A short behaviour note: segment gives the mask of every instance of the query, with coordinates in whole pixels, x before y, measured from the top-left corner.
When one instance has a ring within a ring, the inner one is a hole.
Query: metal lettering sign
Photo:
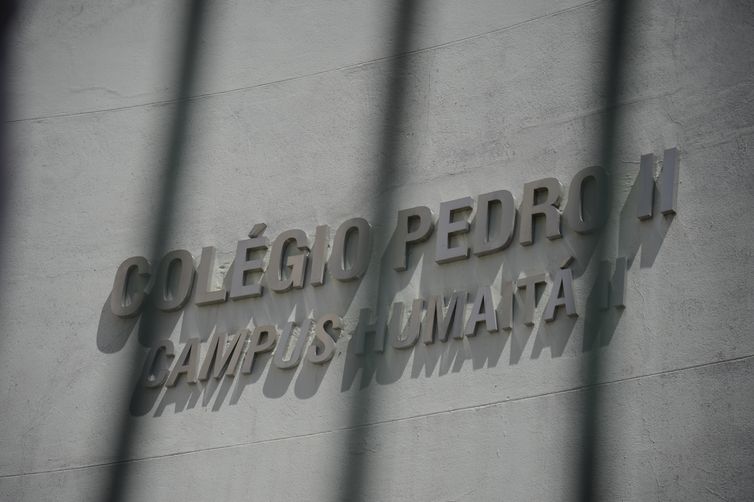
[[[247,237],[237,243],[228,289],[212,286],[216,251],[211,245],[203,248],[196,270],[193,256],[186,250],[169,251],[156,266],[140,255],[125,259],[116,272],[111,297],[111,311],[118,317],[138,316],[149,300],[156,309],[167,312],[181,310],[193,296],[196,305],[202,307],[264,296],[310,287],[317,288],[332,280],[340,282],[359,281],[368,269],[372,253],[373,229],[364,218],[351,218],[340,224],[332,236],[328,225],[317,226],[312,244],[302,229],[283,230],[272,242],[264,235],[266,224],[257,223]],[[604,199],[609,181],[602,167],[589,167],[578,172],[571,181],[564,206],[564,187],[556,178],[545,178],[524,184],[520,205],[509,190],[499,190],[442,202],[436,219],[429,207],[421,206],[399,210],[393,235],[390,268],[396,273],[404,273],[412,262],[412,247],[434,238],[434,262],[439,265],[500,252],[512,246],[517,225],[519,246],[534,245],[535,226],[541,225],[546,239],[562,239],[564,229],[581,235],[595,231],[607,222]],[[415,299],[409,308],[401,302],[394,302],[389,320],[384,308],[375,320],[372,309],[361,309],[351,342],[353,353],[383,352],[387,342],[395,350],[475,336],[480,331],[512,330],[515,299],[520,306],[515,312],[525,326],[534,325],[534,313],[539,301],[544,307],[543,321],[556,322],[560,316],[578,317],[570,265],[575,257],[568,257],[554,273],[527,274],[501,284],[500,302],[495,306],[490,286]],[[280,369],[295,368],[303,359],[315,364],[329,363],[336,351],[335,342],[346,328],[340,314],[328,313],[315,319],[284,323],[281,328],[268,324],[230,334],[213,333],[202,358],[199,338],[190,339],[178,353],[170,339],[163,340],[149,352],[144,386],[175,386],[182,376],[189,382],[253,372],[255,356],[272,351],[273,364]],[[679,164],[678,148],[666,149],[659,179],[655,180],[655,155],[641,155],[636,218],[643,221],[653,219],[655,206],[664,217],[676,213]],[[601,309],[624,307],[628,259],[619,256],[614,263],[601,263],[594,290]],[[538,301],[537,289],[551,284],[549,298]],[[585,197],[585,187],[589,184],[592,197]],[[498,215],[493,229],[492,210]],[[659,193],[659,205],[655,204],[655,192]],[[473,224],[468,216],[476,210]]]

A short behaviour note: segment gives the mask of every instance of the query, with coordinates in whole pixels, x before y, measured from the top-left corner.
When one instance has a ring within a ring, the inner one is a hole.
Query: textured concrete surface
[[[361,216],[373,221],[376,206],[388,194],[396,209],[426,204],[436,212],[441,201],[509,188],[520,202],[524,182],[553,175],[566,184],[578,170],[600,162],[595,140],[601,129],[605,1],[427,1],[419,14],[407,98],[410,120],[400,131],[405,146],[387,186],[378,189],[379,135],[390,65],[388,31],[395,12],[385,1],[350,0],[341,2],[216,2],[202,49],[203,73],[187,144],[186,176],[178,187],[180,221],[168,248],[186,248],[198,259],[202,246],[215,245],[225,266],[254,222],[267,221],[269,236],[297,227],[313,236],[315,227]],[[383,239],[379,239],[368,277],[359,284],[335,284],[213,307],[195,307],[160,317],[159,332],[177,342],[263,323],[282,324],[310,313],[343,313],[348,328],[330,365],[282,371],[263,358],[263,372],[196,386],[183,383],[130,402],[136,428],[128,487],[130,499],[332,500],[341,494],[349,464],[358,460],[367,469],[357,494],[369,500],[562,500],[574,491],[584,409],[583,315],[575,322],[538,323],[459,342],[402,352],[388,349],[371,371],[362,371],[346,348],[361,307],[373,307]],[[621,111],[625,120],[618,146],[614,226],[621,238],[612,246],[630,258],[626,307],[601,353],[604,358],[600,495],[612,500],[746,500],[753,491],[754,354],[752,286],[754,103],[751,3],[742,1],[687,1],[638,2]],[[148,254],[145,241],[159,206],[154,195],[167,132],[179,17],[171,3],[42,1],[21,11],[15,49],[11,226],[3,241],[2,338],[0,342],[0,498],[11,500],[98,500],[115,458],[113,448],[124,400],[131,400],[135,383],[131,353],[147,353],[131,322],[110,315],[108,297],[117,265],[128,256]],[[417,247],[420,264],[385,277],[379,304],[502,282],[522,272],[554,271],[570,247],[580,250],[589,240],[570,234],[552,243],[538,234],[533,246],[445,265],[433,264],[433,239]],[[633,217],[639,156],[675,146],[682,152],[677,216],[641,223]],[[575,286],[582,314],[594,264],[583,264]]]

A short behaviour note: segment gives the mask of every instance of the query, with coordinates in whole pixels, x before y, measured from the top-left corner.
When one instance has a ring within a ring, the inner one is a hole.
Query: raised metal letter
[[[679,164],[679,153],[677,148],[671,148],[664,151],[663,165],[660,177],[660,191],[661,195],[660,206],[660,210],[663,215],[676,214],[677,204],[678,178]]]
[[[596,298],[598,307],[602,310],[606,310],[611,306],[618,308],[625,308],[627,261],[627,257],[617,257],[615,263],[615,269],[611,280],[609,277],[610,269],[610,261],[604,261],[600,262],[600,266],[594,287],[594,294]]]
[[[228,341],[228,335],[215,332],[208,343],[208,348],[200,369],[198,379],[203,380],[208,379],[210,366],[212,366],[212,376],[219,379],[225,371],[225,375],[234,376],[236,372],[236,367],[249,332],[248,330],[243,330]]]
[[[174,346],[171,340],[167,339],[159,340],[158,345],[151,350],[145,364],[144,385],[148,388],[153,388],[161,386],[165,382],[169,375],[169,364],[162,368],[154,374],[155,364],[161,351],[164,352],[166,360],[174,356]]]
[[[498,332],[497,317],[493,306],[491,290],[489,286],[482,286],[477,291],[470,315],[464,330],[464,336],[475,336],[477,323],[484,322],[488,332]]]
[[[363,355],[366,351],[366,344],[367,334],[374,334],[373,346],[373,350],[377,352],[384,352],[384,347],[386,324],[386,314],[383,312],[374,323],[369,323],[372,315],[371,309],[367,308],[360,309],[359,319],[354,337],[352,338],[353,352],[358,355]]]
[[[404,305],[401,301],[393,304],[393,313],[390,322],[389,330],[391,343],[394,348],[399,349],[404,349],[409,348],[415,345],[420,335],[421,321],[424,304],[424,299],[414,299],[412,306],[405,328],[402,329]]]
[[[576,310],[572,284],[572,272],[570,268],[559,269],[556,273],[553,279],[553,284],[549,299],[544,311],[544,321],[551,322],[555,320],[556,310],[557,307],[565,307],[566,313],[569,317],[578,317]]]
[[[512,330],[513,308],[513,303],[514,299],[513,294],[513,281],[504,281],[502,285],[502,292],[501,301],[498,308],[498,314],[500,322],[500,326],[502,329],[507,331]]]
[[[650,219],[653,214],[654,191],[655,187],[654,180],[654,175],[656,159],[654,154],[646,154],[641,156],[640,163],[639,182],[639,198],[637,206],[637,215],[640,220]]]
[[[664,215],[675,214],[677,207],[677,199],[679,164],[679,153],[677,147],[664,150],[663,165],[662,170],[659,176],[660,212]],[[656,159],[653,154],[641,155],[640,169],[638,182],[639,190],[639,199],[637,207],[637,217],[642,220],[652,219],[655,187],[655,182],[654,178]]]
[[[197,380],[199,365],[200,338],[192,338],[188,340],[176,362],[166,382],[167,387],[175,386],[178,378],[182,374],[186,373],[188,383],[195,384]]]
[[[433,218],[430,209],[424,206],[419,206],[398,211],[398,219],[394,237],[394,269],[397,271],[405,271],[407,268],[407,263],[408,245],[422,242],[428,239],[432,232],[433,228]],[[411,221],[417,221],[416,225],[414,229],[410,231]]]
[[[258,282],[247,284],[247,274],[254,272],[264,272],[264,258],[251,258],[250,254],[255,251],[268,249],[269,242],[267,238],[263,236],[259,236],[252,238],[238,241],[236,253],[233,265],[233,270],[231,284],[230,299],[237,300],[250,297],[258,297],[262,295],[263,287]]]
[[[534,325],[533,317],[536,306],[536,289],[538,284],[546,284],[546,275],[543,273],[519,278],[516,284],[518,289],[524,289],[524,296],[523,321],[525,325],[530,326]]]
[[[308,245],[306,234],[300,229],[292,229],[281,233],[272,244],[269,265],[265,276],[268,286],[275,292],[280,293],[288,291],[294,288],[299,289],[303,288],[307,261]],[[291,246],[295,246],[302,254],[286,256],[287,249]],[[284,277],[283,264],[284,260],[289,273],[288,278]]]
[[[161,261],[155,286],[152,293],[155,304],[161,311],[175,311],[180,309],[187,303],[192,289],[195,272],[193,258],[189,252],[185,250],[175,250],[166,254]],[[179,263],[179,276],[175,291],[170,291],[170,285],[175,263]]]
[[[452,337],[458,339],[463,337],[463,330],[466,304],[468,295],[466,291],[455,291],[451,296],[446,306],[442,296],[434,296],[430,297],[427,309],[423,323],[422,341],[426,344],[430,344],[434,343],[434,332],[437,331],[438,339],[445,343],[451,333],[451,325],[452,327]]]
[[[458,212],[471,211],[473,207],[474,200],[470,197],[461,198],[441,203],[437,226],[435,262],[440,264],[468,258],[469,254],[469,249],[468,245],[460,245],[451,247],[449,241],[452,236],[459,234],[468,233],[470,225],[468,219],[465,217],[459,220],[453,220],[453,215]]]
[[[312,320],[307,317],[304,321],[293,349],[289,356],[286,358],[289,348],[288,346],[294,330],[296,326],[296,322],[288,322],[284,328],[273,357],[273,361],[276,367],[283,369],[291,369],[297,366],[300,362],[304,352],[304,348],[308,340],[309,334],[312,324]]]
[[[606,174],[603,168],[599,166],[592,166],[581,170],[573,178],[569,190],[567,205],[565,209],[569,226],[579,233],[587,234],[602,226],[608,217],[607,197],[608,191]],[[584,200],[584,185],[590,180],[594,183],[593,192],[595,196],[588,201]]]
[[[274,348],[278,337],[278,332],[274,326],[257,326],[251,334],[248,349],[245,356],[242,367],[242,373],[247,374],[252,373],[254,359],[256,354],[270,351]]]
[[[326,253],[329,242],[329,226],[325,225],[321,225],[316,228],[313,247],[311,252],[310,275],[309,283],[313,286],[317,287],[324,284],[325,271],[327,258]]]
[[[507,189],[479,195],[477,201],[477,212],[473,237],[473,252],[477,257],[505,249],[509,246],[513,238],[516,219],[516,210],[514,196]],[[490,241],[490,216],[492,203],[498,203],[501,208],[500,226],[493,234],[498,234]]]
[[[562,186],[556,178],[545,178],[524,184],[523,200],[520,208],[521,220],[520,244],[524,246],[533,244],[533,223],[536,216],[542,214],[545,218],[545,234],[548,239],[553,240],[561,237],[559,204],[562,192]],[[544,201],[537,203],[535,198],[543,191],[546,195]]]
[[[222,286],[216,290],[211,290],[212,282],[212,272],[214,268],[216,251],[214,246],[203,247],[202,251],[198,273],[198,285],[195,297],[195,303],[200,306],[226,302],[227,297],[227,290]]]
[[[343,321],[340,317],[334,314],[328,314],[319,318],[315,326],[315,335],[310,345],[307,350],[306,357],[311,363],[318,364],[323,364],[331,360],[335,353],[336,347],[335,342],[344,326]],[[337,335],[327,329],[337,330]]]

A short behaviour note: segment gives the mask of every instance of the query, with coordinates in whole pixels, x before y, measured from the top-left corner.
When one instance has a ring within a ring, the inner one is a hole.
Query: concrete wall
[[[398,209],[419,205],[437,209],[442,201],[506,188],[520,199],[525,182],[553,175],[567,185],[578,170],[601,162],[597,141],[604,125],[602,87],[609,1],[426,1],[417,15],[405,105],[409,119],[394,133],[403,146],[387,179],[379,175],[395,6],[377,0],[212,2],[186,146],[185,175],[178,184],[177,220],[167,247],[188,249],[198,259],[202,246],[217,245],[221,264],[229,267],[237,242],[258,222],[267,222],[269,237],[295,227],[308,232],[358,216],[377,222],[387,203],[368,276],[358,283],[338,283],[209,307],[189,306],[158,318],[157,332],[182,347],[187,339],[330,312],[341,314],[347,325],[330,365],[279,370],[265,357],[253,374],[144,393],[135,376],[148,352],[136,319],[123,320],[111,314],[108,299],[117,266],[128,256],[149,254],[147,239],[160,207],[156,190],[166,154],[182,9],[170,2],[41,1],[25,7],[19,15],[14,50],[10,224],[2,246],[0,370],[0,497],[9,500],[100,500],[118,456],[115,450],[124,409],[135,431],[125,472],[129,499],[332,500],[348,493],[370,500],[560,500],[575,492],[583,436],[585,360],[596,349],[603,357],[599,495],[616,500],[744,500],[754,493],[754,438],[752,251],[754,112],[752,4],[745,1],[640,1],[632,21],[616,165],[612,252],[630,258],[625,311],[613,313],[614,331],[589,352],[583,339],[585,305],[595,266],[584,253],[594,242],[571,232],[552,242],[539,232],[531,248],[514,243],[504,252],[445,265],[434,264],[434,238],[415,248],[408,272],[380,271],[381,256]],[[347,349],[361,308],[491,284],[497,302],[501,282],[527,272],[552,271],[574,249],[578,319],[543,323],[539,306],[533,328],[516,321],[512,332],[484,333],[464,340],[383,353],[367,364]],[[639,156],[677,146],[682,152],[677,215],[640,222],[635,216]],[[359,466],[356,492],[346,491]]]

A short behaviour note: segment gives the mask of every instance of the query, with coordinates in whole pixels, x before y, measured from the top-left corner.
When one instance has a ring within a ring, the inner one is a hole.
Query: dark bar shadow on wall
[[[607,10],[605,22],[608,27],[608,41],[603,59],[606,65],[595,74],[595,79],[603,79],[602,89],[605,102],[603,126],[600,134],[596,134],[594,139],[595,151],[600,152],[601,164],[611,180],[609,194],[604,200],[602,211],[608,213],[612,204],[616,170],[615,154],[621,121],[619,102],[622,92],[629,32],[628,28],[634,6],[632,0],[615,0]],[[598,349],[586,352],[583,365],[586,387],[580,441],[581,446],[577,463],[578,470],[572,492],[575,500],[588,502],[596,499],[595,489],[603,482],[604,471],[600,471],[599,451],[601,439],[599,425],[602,408],[603,390],[597,386],[602,374],[602,355]],[[596,301],[588,302],[587,321],[584,328],[583,338],[587,342],[597,340],[601,333],[611,332],[611,324],[618,323],[612,311],[602,311],[596,307]],[[619,240],[615,230],[606,224],[601,232],[594,258],[600,261],[610,259],[611,242]]]
[[[11,67],[11,34],[15,26],[15,21],[18,15],[18,2],[14,0],[0,0],[0,235],[5,236],[9,218],[8,213],[8,204],[13,184],[8,147],[9,143],[7,125],[10,116],[9,81],[8,77]],[[6,245],[2,244],[0,248],[0,281],[3,275],[5,264],[3,259],[6,252]],[[5,284],[4,280],[0,283]]]
[[[177,93],[170,124],[171,129],[166,146],[167,155],[163,169],[156,173],[157,187],[156,195],[160,205],[153,228],[145,247],[151,251],[149,256],[153,264],[159,263],[159,258],[164,255],[173,226],[174,213],[184,162],[184,144],[190,116],[191,103],[190,99],[197,74],[197,56],[208,7],[206,3],[199,0],[193,0],[187,5],[184,28],[181,32],[181,57],[177,67],[176,83]],[[131,464],[129,460],[133,453],[133,445],[138,433],[135,423],[130,417],[129,409],[132,405],[130,400],[132,382],[138,381],[138,374],[124,379],[126,388],[122,388],[122,408],[119,413],[120,421],[114,429],[113,449],[115,462],[109,466],[103,493],[98,499],[120,501],[125,499],[128,486]],[[159,316],[154,309],[147,307],[142,315],[139,324],[139,338],[149,343],[155,336]],[[130,367],[140,368],[141,351],[137,345],[130,356],[134,358]]]
[[[396,208],[393,193],[390,189],[391,182],[399,171],[403,138],[401,132],[409,121],[406,96],[412,59],[410,49],[421,0],[396,0],[395,17],[390,35],[392,56],[386,75],[388,88],[378,145],[377,185],[373,191],[380,194],[371,210],[372,216],[370,220],[377,229],[385,228]],[[366,388],[353,394],[348,422],[352,426],[347,434],[339,463],[340,483],[336,484],[337,499],[348,501],[361,500],[365,498],[364,490],[368,474],[367,457],[362,450],[368,430],[359,426],[370,416],[372,396]],[[375,366],[374,352],[368,350],[364,357],[364,372]],[[377,284],[375,297],[368,303],[377,304],[382,292],[382,272],[376,275]]]

